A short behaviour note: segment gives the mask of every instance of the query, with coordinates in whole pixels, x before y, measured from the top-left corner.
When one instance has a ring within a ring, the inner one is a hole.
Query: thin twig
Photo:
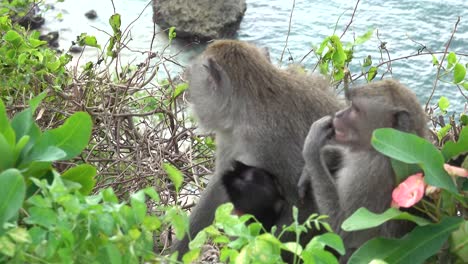
[[[288,41],[291,29],[292,23],[293,12],[295,7],[295,0],[293,0],[293,4],[290,15],[289,22],[288,30],[285,42],[285,45],[281,54],[281,56],[279,62],[281,64],[285,52],[288,44]]]
[[[357,0],[356,4],[353,11],[351,18],[344,31],[340,37],[340,39],[344,36],[351,24],[353,23],[356,10],[357,10],[358,5],[360,1],[361,0]]]
[[[429,104],[432,99],[433,96],[436,89],[439,78],[441,68],[444,61],[449,48],[452,41],[458,25],[460,21],[460,17],[459,15],[455,24],[450,38],[447,44],[441,60],[437,69],[437,72],[436,77],[434,81],[434,83],[430,96],[427,101],[425,106],[425,110],[427,111]]]

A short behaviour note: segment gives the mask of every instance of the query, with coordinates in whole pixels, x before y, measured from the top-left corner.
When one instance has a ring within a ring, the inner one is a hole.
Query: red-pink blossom
[[[448,173],[452,176],[468,177],[468,170],[465,169],[460,167],[453,166],[448,164],[444,164],[444,168],[447,172]]]
[[[392,196],[393,201],[392,202],[392,207],[401,207],[408,208],[412,206],[421,200],[424,194],[425,188],[425,184],[423,178],[423,173],[418,173],[408,177],[405,181],[401,182],[393,191]]]

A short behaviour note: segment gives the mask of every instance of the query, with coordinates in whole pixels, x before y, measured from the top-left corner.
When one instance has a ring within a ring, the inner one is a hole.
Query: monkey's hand
[[[306,163],[310,162],[319,161],[320,159],[320,152],[321,148],[325,145],[332,136],[334,132],[333,129],[333,116],[325,116],[318,120],[313,123],[305,140],[303,151],[303,157]]]

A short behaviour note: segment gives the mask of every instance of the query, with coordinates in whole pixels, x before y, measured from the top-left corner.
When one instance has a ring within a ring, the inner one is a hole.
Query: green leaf
[[[121,17],[120,14],[114,14],[110,17],[109,21],[109,25],[110,24],[112,28],[114,33],[120,34],[121,21]]]
[[[317,242],[321,245],[321,249],[325,248],[325,246],[328,246],[332,248],[338,252],[339,254],[344,255],[345,253],[345,248],[342,240],[340,236],[334,233],[329,232],[321,235],[315,236],[314,236],[312,240],[307,245],[305,250],[308,250],[309,244],[315,243]]]
[[[43,100],[47,95],[47,91],[45,91],[41,93],[40,94],[33,98],[29,101],[29,108],[31,109],[31,113],[33,113],[35,112],[37,108]]]
[[[443,141],[441,140],[445,137],[452,127],[452,125],[451,124],[447,124],[438,131],[437,132],[437,136],[439,141]]]
[[[15,162],[14,157],[14,146],[10,145],[7,141],[3,134],[0,134],[0,171],[2,171],[9,168],[12,168]]]
[[[343,222],[341,228],[346,231],[354,231],[367,229],[379,226],[384,223],[390,220],[406,220],[411,221],[421,226],[424,225],[430,224],[431,222],[425,219],[411,214],[407,212],[403,212],[395,208],[389,208],[384,213],[378,214],[371,212],[367,209],[361,207]]]
[[[449,106],[450,106],[450,102],[447,97],[443,96],[441,96],[438,102],[438,105],[440,109],[444,112],[446,112]]]
[[[4,105],[2,100],[0,100],[0,133],[1,135],[2,133],[9,145],[13,145],[15,143],[16,137],[15,132],[11,126],[7,115],[5,106]]]
[[[188,88],[188,83],[182,83],[178,85],[177,85],[174,91],[173,95],[173,99],[177,98],[178,96]]]
[[[436,55],[432,55],[432,60],[433,66],[439,65],[439,61],[438,60],[435,56]]]
[[[366,42],[372,37],[374,30],[375,29],[371,29],[366,32],[366,33],[361,36],[358,36],[354,42],[354,45],[360,45]]]
[[[372,65],[372,59],[371,55],[369,55],[364,59],[363,66],[363,67],[367,67]]]
[[[370,68],[367,75],[367,80],[368,82],[372,81],[375,77],[378,71],[377,72],[378,68],[374,66]]]
[[[53,146],[48,146],[47,148],[42,150],[43,151],[33,151],[30,155],[26,156],[24,160],[23,159],[21,163],[21,167],[23,167],[31,162],[51,162],[55,161],[60,160],[66,157],[67,154],[61,149]]]
[[[466,70],[465,66],[459,63],[455,64],[453,75],[454,79],[454,83],[457,84],[461,83],[464,79],[466,75]]]
[[[433,144],[424,139],[412,134],[403,132],[390,128],[382,128],[374,131],[371,142],[374,148],[385,155],[400,161],[411,164],[417,164],[424,170],[424,179],[427,184],[445,189],[453,193],[458,193],[457,188],[443,167],[444,163],[444,159],[442,155]]]
[[[460,133],[458,142],[454,143],[456,142],[450,141],[446,142],[442,148],[442,153],[445,159],[445,161],[447,161],[463,153],[464,153],[468,152],[468,126],[464,126]]]
[[[450,244],[450,252],[458,256],[462,262],[463,263],[468,263],[468,221],[465,220],[465,222],[461,224],[459,228],[451,234],[450,241],[449,246]]]
[[[78,44],[81,46],[88,46],[95,47],[101,49],[100,45],[97,42],[97,41],[96,37],[87,35],[86,33],[82,33],[78,38]]]
[[[0,173],[0,192],[2,195],[0,201],[0,229],[6,221],[8,221],[17,214],[22,205],[25,198],[26,188],[25,182],[23,177],[19,171],[15,169],[9,169]]]
[[[468,82],[465,82],[462,84],[465,90],[468,90]]]
[[[461,113],[460,119],[460,123],[464,126],[468,126],[468,115],[462,114]]]
[[[450,69],[457,63],[457,59],[455,54],[454,52],[450,52],[448,56],[447,55],[447,59],[448,65],[447,63],[447,68]]]
[[[50,147],[55,147],[59,148],[65,152],[67,155],[59,159],[63,160],[70,159],[81,153],[88,143],[91,135],[92,123],[90,116],[84,112],[76,112],[66,120],[64,124],[57,128],[44,132],[31,151],[31,155],[38,155],[35,153],[40,153],[45,151]]]
[[[333,45],[335,48],[332,58],[334,65],[336,68],[340,68],[343,67],[346,60],[346,55],[343,48],[341,41],[339,37],[335,35],[334,35],[330,37],[330,40]]]
[[[62,174],[62,178],[78,183],[82,186],[79,191],[84,195],[89,195],[94,187],[96,182],[94,178],[98,172],[95,167],[88,164],[82,164],[75,167],[69,169]]]
[[[169,41],[172,41],[176,36],[175,27],[170,27],[169,30],[168,35]]]
[[[401,239],[397,239],[375,238],[369,241],[359,248],[351,257],[347,264],[368,263],[374,259],[379,259],[391,264],[406,264],[422,263],[427,259],[433,255],[435,255],[448,238],[451,233],[459,227],[463,219],[458,217],[448,217],[443,219],[440,223],[417,227]]]
[[[22,43],[24,42],[23,39],[19,33],[13,30],[10,30],[6,32],[3,37],[4,40],[12,44],[17,47],[18,46]]]
[[[179,189],[183,182],[183,174],[177,168],[172,165],[168,163],[164,163],[163,166],[164,170],[167,172],[168,176],[174,184],[176,191],[177,193]]]

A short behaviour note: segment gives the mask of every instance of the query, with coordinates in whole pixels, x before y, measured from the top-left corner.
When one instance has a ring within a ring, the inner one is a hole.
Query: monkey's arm
[[[320,213],[330,215],[332,226],[336,229],[341,217],[342,213],[334,177],[330,172],[329,167],[333,168],[333,172],[339,169],[331,158],[338,157],[337,163],[341,163],[341,155],[338,155],[339,149],[326,145],[333,134],[332,117],[327,116],[313,123],[304,144],[303,156],[305,161],[305,165],[298,185],[300,198],[304,198],[307,193],[308,188],[311,188],[314,197]]]

